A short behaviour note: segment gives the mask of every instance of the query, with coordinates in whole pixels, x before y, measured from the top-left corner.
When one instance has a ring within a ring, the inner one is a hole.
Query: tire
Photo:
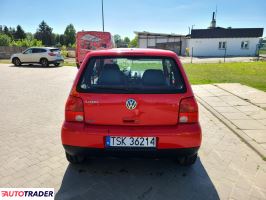
[[[21,66],[21,62],[19,58],[13,58],[13,64],[16,66]]]
[[[49,65],[48,60],[46,58],[42,58],[40,61],[41,66],[44,67],[48,67]]]
[[[61,63],[54,63],[54,66],[58,67],[60,64]]]
[[[195,155],[191,156],[189,156],[181,158],[178,160],[180,165],[183,166],[189,166],[193,165],[196,161],[198,156],[197,152]]]
[[[85,161],[85,157],[83,156],[75,155],[71,155],[66,152],[66,157],[69,163],[70,162],[72,164],[80,164],[84,162]]]

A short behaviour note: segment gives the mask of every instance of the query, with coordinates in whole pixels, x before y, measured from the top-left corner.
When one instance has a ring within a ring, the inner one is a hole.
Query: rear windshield
[[[50,52],[56,52],[61,50],[57,48],[56,48],[52,49],[50,49]]]
[[[132,57],[95,57],[90,59],[79,81],[77,88],[79,92],[108,93],[139,93],[146,94],[152,93],[156,94],[165,93],[181,93],[186,91],[183,78],[175,61],[170,58],[166,58]]]

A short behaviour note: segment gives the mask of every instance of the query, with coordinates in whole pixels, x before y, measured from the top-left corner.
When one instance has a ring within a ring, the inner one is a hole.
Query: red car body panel
[[[148,136],[157,138],[157,148],[162,149],[199,147],[201,143],[201,129],[199,123],[193,124],[186,124],[171,126],[149,126],[137,127],[133,126],[129,127],[113,126],[106,126],[86,125],[78,123],[64,122],[62,129],[62,141],[64,145],[95,148],[105,148],[105,137],[110,135],[115,136],[122,136],[137,137]]]
[[[179,102],[182,96],[183,95],[177,94],[167,94],[167,100],[164,95],[158,94],[83,94],[85,93],[79,95],[83,99],[84,105],[85,123],[91,124],[102,125],[124,125],[128,126],[163,125],[176,125],[178,121],[178,114]],[[125,105],[126,100],[130,98],[135,99],[138,103],[138,107],[133,110],[128,110]],[[101,103],[90,104],[86,104],[92,100]]]
[[[179,106],[182,99],[194,96],[186,75],[178,56],[173,52],[164,50],[152,49],[110,49],[108,50],[101,50],[88,53],[77,74],[70,95],[81,98],[84,104],[84,118],[85,123],[73,122],[64,121],[62,128],[62,132],[61,136],[63,145],[92,148],[105,149],[105,136],[137,136],[141,137],[151,136],[157,138],[157,149],[174,149],[200,147],[201,143],[201,130],[199,122],[182,124],[178,123],[179,111]],[[186,87],[186,92],[178,94],[116,94],[82,93],[77,92],[76,88],[79,80],[90,58],[96,56],[149,56],[154,57],[158,56],[171,58],[175,60],[183,77]],[[134,98],[139,101],[139,109],[131,111],[122,108],[123,102],[128,98]],[[102,104],[98,105],[85,104],[92,99]],[[127,120],[134,120],[134,123],[126,123]],[[96,119],[93,123],[90,119]]]

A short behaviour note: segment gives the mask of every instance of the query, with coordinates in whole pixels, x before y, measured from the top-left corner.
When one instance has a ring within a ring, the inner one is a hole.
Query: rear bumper
[[[165,154],[184,155],[182,154],[192,155],[196,153],[201,144],[201,129],[199,123],[193,124],[184,124],[172,126],[124,126],[107,126],[87,125],[82,123],[70,122],[64,122],[62,127],[61,138],[66,151],[70,154],[101,154],[123,154],[125,151],[127,155],[132,153],[133,154],[144,153],[158,155]],[[149,148],[150,149],[138,148],[105,148],[105,142],[106,136],[112,136],[145,137],[156,137],[157,144],[155,149]]]
[[[63,145],[66,152],[71,155],[86,155],[92,157],[123,157],[174,157],[191,156],[195,155],[198,151],[199,147],[188,148],[168,149],[145,148],[107,148],[103,149],[97,148],[91,148],[72,146],[67,145]]]

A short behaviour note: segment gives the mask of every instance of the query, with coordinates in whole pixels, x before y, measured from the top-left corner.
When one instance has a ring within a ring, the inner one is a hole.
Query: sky
[[[118,34],[123,37],[127,36],[132,39],[134,36],[134,31],[145,31],[163,33],[188,34],[189,29],[193,24],[195,29],[203,29],[208,27],[210,23],[213,11],[215,11],[217,5],[217,26],[237,28],[266,28],[266,0],[190,0],[192,1],[184,0],[104,0],[105,31],[109,31],[112,35]],[[0,25],[5,25],[14,27],[20,24],[25,31],[34,33],[43,19],[47,24],[53,28],[53,32],[62,34],[68,24],[72,23],[77,31],[85,30],[92,31],[102,30],[101,0],[0,0]],[[266,32],[264,29],[264,37]]]

